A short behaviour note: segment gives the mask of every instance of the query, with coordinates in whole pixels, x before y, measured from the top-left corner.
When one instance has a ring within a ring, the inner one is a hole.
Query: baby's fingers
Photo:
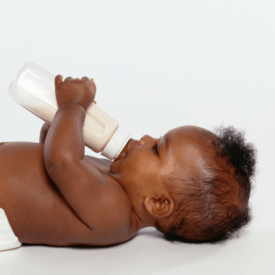
[[[90,79],[87,77],[82,77],[81,80],[85,82],[88,87],[89,87],[90,83]]]
[[[64,81],[64,82],[68,82],[74,79],[71,77],[67,77]]]
[[[60,85],[61,84],[63,80],[63,76],[61,75],[57,75],[55,78],[55,85],[56,87]]]
[[[93,78],[89,81],[90,87],[90,88],[95,94],[96,92],[96,86],[94,82]]]

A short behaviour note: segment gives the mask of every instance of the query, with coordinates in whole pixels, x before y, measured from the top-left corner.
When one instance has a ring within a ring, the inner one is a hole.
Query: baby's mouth
[[[115,160],[116,161],[120,159],[125,157],[126,155],[127,149],[130,143],[130,141],[133,139],[130,139],[124,147],[120,154],[119,155]]]

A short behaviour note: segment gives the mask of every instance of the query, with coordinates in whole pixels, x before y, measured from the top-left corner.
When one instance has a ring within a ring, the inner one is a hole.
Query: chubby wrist
[[[72,101],[67,101],[63,103],[57,108],[59,109],[74,108],[73,106],[77,107],[81,107],[86,113],[86,109],[79,103]]]

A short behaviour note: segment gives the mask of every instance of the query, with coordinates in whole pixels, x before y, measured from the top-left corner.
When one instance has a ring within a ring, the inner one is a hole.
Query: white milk
[[[13,100],[29,111],[48,123],[52,123],[53,120],[58,108],[55,93],[54,76],[39,66],[33,63],[26,63],[18,73],[14,80],[10,85],[9,90],[9,94]],[[111,117],[102,110],[93,102],[86,111],[86,117],[84,122],[83,131],[84,142],[86,146],[90,148],[95,152],[101,152],[101,154],[111,160],[116,159],[130,138],[130,133],[122,127],[118,125],[117,121]]]

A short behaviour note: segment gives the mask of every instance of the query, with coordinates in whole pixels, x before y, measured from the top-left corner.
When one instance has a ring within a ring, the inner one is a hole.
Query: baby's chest
[[[43,148],[32,143],[22,142],[16,142],[12,143],[5,143],[4,145],[0,145],[0,204],[3,204],[3,201],[7,200],[11,203],[14,197],[20,201],[20,198],[28,200],[32,202],[41,194],[50,194],[52,189],[50,185],[50,180],[45,169],[43,157]]]

